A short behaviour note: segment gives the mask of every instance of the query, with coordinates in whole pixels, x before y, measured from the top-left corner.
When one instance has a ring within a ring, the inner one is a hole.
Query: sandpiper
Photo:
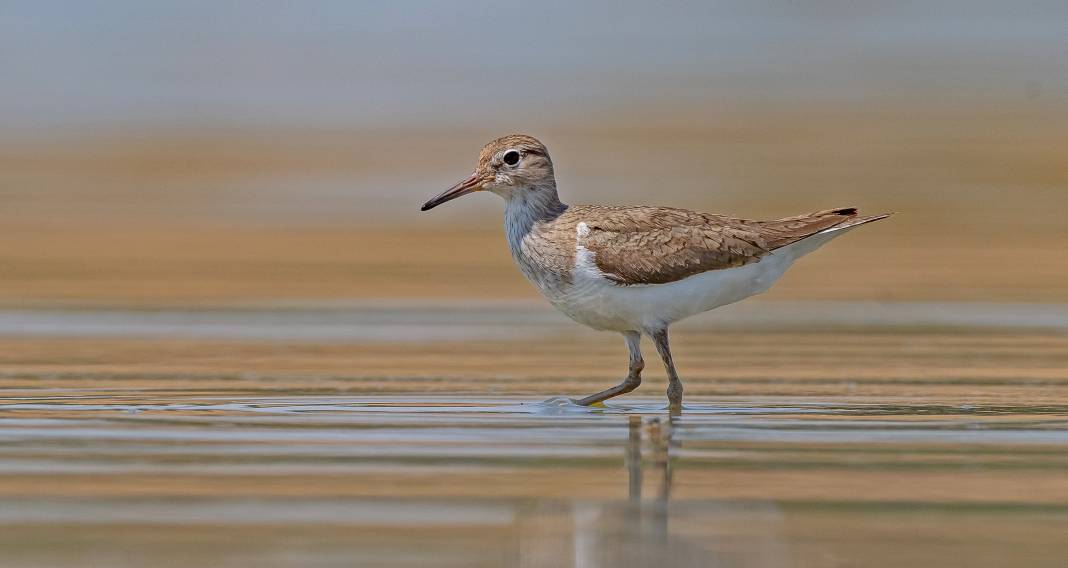
[[[672,360],[667,328],[676,321],[767,291],[795,260],[857,226],[884,218],[890,214],[860,217],[856,208],[839,208],[768,221],[756,221],[668,207],[577,205],[565,205],[558,196],[553,166],[545,146],[534,137],[516,134],[495,139],[482,148],[475,171],[470,176],[423,204],[423,212],[463,195],[479,191],[493,192],[505,200],[505,230],[511,254],[522,272],[552,305],[574,320],[595,329],[622,332],[629,350],[629,373],[622,383],[574,402],[588,406],[634,390],[640,385],[644,362],[639,348],[642,334],[651,337],[667,371],[669,409],[681,410],[683,387]]]

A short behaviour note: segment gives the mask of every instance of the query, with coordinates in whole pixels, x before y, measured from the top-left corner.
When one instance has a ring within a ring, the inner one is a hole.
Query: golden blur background
[[[857,206],[867,213],[897,212],[892,219],[856,232],[797,265],[768,298],[1068,302],[1068,57],[1067,10],[966,2],[902,5],[825,2],[776,8],[691,2],[662,7],[610,3],[513,5],[471,2],[413,7],[328,2],[294,6],[279,3],[83,4],[63,7],[15,2],[0,9],[0,61],[6,86],[0,94],[0,304],[7,306],[198,305],[384,299],[533,298],[536,294],[509,263],[496,197],[482,193],[421,214],[420,203],[468,173],[483,142],[519,130],[543,139],[553,156],[565,202],[672,205],[759,219],[837,206]]]

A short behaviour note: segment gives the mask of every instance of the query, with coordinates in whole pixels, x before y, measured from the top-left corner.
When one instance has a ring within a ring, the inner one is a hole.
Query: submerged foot
[[[673,414],[681,413],[682,408],[683,388],[681,382],[671,382],[667,390],[667,395],[669,402],[669,411]]]

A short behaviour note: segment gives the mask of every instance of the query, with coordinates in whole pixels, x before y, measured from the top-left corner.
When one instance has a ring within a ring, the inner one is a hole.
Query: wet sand
[[[621,341],[615,335],[586,332],[541,307],[498,302],[447,308],[246,308],[228,313],[22,310],[22,321],[37,321],[33,335],[0,325],[0,547],[10,565],[254,565],[645,566],[736,566],[1063,565],[1068,517],[1068,337],[1062,327],[991,309],[987,324],[953,322],[953,307],[938,317],[912,315],[908,326],[868,307],[864,326],[847,316],[856,304],[765,303],[755,308],[697,319],[676,332],[676,354],[687,389],[687,408],[674,420],[664,409],[662,371],[651,363],[641,390],[599,409],[578,408],[566,400],[617,381],[625,360]],[[464,335],[458,339],[416,333],[436,324]],[[501,334],[500,322],[530,325],[513,336]],[[360,335],[374,325],[401,336]],[[784,317],[768,321],[777,306]]]

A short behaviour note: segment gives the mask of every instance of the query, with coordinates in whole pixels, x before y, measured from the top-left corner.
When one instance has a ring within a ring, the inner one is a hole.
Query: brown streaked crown
[[[518,150],[522,153],[541,156],[551,163],[547,149],[540,141],[531,136],[523,134],[511,134],[491,141],[484,146],[481,151],[479,157],[479,168],[484,167],[488,165],[498,153],[510,149],[514,149]]]
[[[520,154],[544,158],[550,171],[552,170],[552,161],[549,157],[549,152],[545,145],[532,136],[522,135],[508,135],[491,141],[482,148],[482,152],[478,153],[478,169],[482,170],[490,167],[494,158],[508,149],[518,149]]]

